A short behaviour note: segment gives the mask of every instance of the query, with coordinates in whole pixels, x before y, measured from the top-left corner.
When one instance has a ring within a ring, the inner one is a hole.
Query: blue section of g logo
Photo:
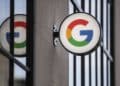
[[[84,35],[82,36],[87,35],[87,37],[85,41],[88,42],[90,42],[92,40],[93,36],[93,31],[91,30],[81,30],[80,33],[80,35]]]
[[[9,44],[10,40],[10,32],[7,32],[6,34],[6,38]],[[14,34],[15,35],[13,36],[18,38],[19,36],[19,32],[15,32]]]
[[[22,41],[24,42],[19,42],[21,43],[14,42],[14,48],[24,48],[26,45],[26,41]],[[10,42],[10,32],[7,32],[6,35],[6,39],[9,44]],[[20,33],[19,32],[15,32],[14,34],[14,38],[19,38],[20,37]]]

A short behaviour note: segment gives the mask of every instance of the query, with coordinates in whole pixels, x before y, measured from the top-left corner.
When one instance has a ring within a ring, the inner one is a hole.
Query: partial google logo
[[[22,14],[18,15],[20,14],[16,15],[15,15],[14,19],[15,17],[14,24],[14,32],[15,30],[14,35],[14,41],[15,39],[14,46],[14,52],[15,56],[24,56],[26,53],[26,16],[24,15],[20,15]],[[10,20],[8,17],[3,23],[0,29],[0,40],[2,47],[8,51],[10,50],[10,45],[9,47],[10,43]]]
[[[60,40],[64,48],[70,52],[77,54],[85,54],[95,49],[95,48],[98,44],[100,40],[100,33],[101,35],[99,23],[95,20],[95,18],[88,14],[84,13],[76,13],[74,14],[73,14],[69,16],[62,22],[59,33],[60,35]]]
[[[17,27],[23,27],[20,29],[26,29],[26,22],[22,21],[16,21],[15,23],[14,21],[15,29],[17,29]],[[14,44],[14,48],[21,48],[26,47],[26,40],[20,43],[15,42]],[[9,43],[10,41],[10,32],[7,32],[6,35],[6,39]],[[14,36],[15,38],[19,38],[20,37],[20,33],[18,32],[14,32]]]

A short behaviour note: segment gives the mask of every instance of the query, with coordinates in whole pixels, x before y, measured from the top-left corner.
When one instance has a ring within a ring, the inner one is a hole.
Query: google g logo
[[[79,41],[75,40],[72,36],[72,28],[73,30],[76,25],[81,25],[86,26],[88,23],[88,21],[83,19],[79,19],[74,21],[68,26],[66,33],[66,36],[69,42],[73,45],[78,47],[87,46],[85,45],[90,44],[88,43],[92,40],[93,36],[93,30],[81,30],[79,31],[79,35],[84,36],[85,35],[88,37],[83,41]]]
[[[88,14],[84,13],[77,13],[73,14],[68,17],[62,22],[59,33],[60,37],[60,40],[64,48],[68,50],[70,52],[77,54],[83,54],[87,53],[91,51],[98,45],[100,38],[100,27],[98,23],[95,19],[95,18]]]
[[[15,40],[14,45],[14,55],[17,56],[22,56],[26,54],[26,16],[24,15],[20,15],[22,14],[18,15],[20,14],[16,15],[15,15],[14,19],[15,17],[14,24],[14,32],[15,30],[14,35],[14,42]],[[10,43],[10,20],[8,17],[3,23],[0,29],[0,38],[1,46],[8,51],[10,50],[10,45],[9,47]]]

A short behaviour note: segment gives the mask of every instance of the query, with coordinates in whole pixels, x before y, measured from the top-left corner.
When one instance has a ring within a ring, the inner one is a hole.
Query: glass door
[[[9,57],[9,62],[7,58],[7,60],[5,64],[7,64],[9,69],[4,71],[8,71],[8,73],[6,77],[5,82],[7,81],[8,84],[6,85],[2,84],[1,86],[33,86],[33,0],[28,0],[30,1],[24,0],[1,0],[0,7],[1,12],[0,17],[0,23],[1,27],[0,28],[0,39],[1,49],[6,52],[2,52],[2,54],[4,53],[5,57],[6,55],[8,59]],[[0,80],[2,80],[1,78]]]

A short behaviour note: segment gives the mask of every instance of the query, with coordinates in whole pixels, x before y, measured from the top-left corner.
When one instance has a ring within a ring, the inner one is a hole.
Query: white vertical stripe
[[[87,54],[85,57],[85,86],[89,86],[89,56]],[[85,12],[88,13],[89,13],[89,0],[85,0]]]
[[[95,5],[95,3],[96,5],[95,0],[91,0],[91,13],[94,17],[95,15],[95,9],[96,9]]]
[[[69,53],[69,86],[73,86],[73,54]]]
[[[107,62],[106,64],[107,59],[104,53],[104,61],[103,59],[104,63],[103,61],[104,65],[104,86],[107,86]]]
[[[110,44],[111,46],[110,38],[110,34],[111,30],[110,25],[111,20],[110,19],[110,2],[108,5],[108,50],[110,53]],[[112,86],[110,84],[111,76],[110,73],[111,69],[110,65],[111,67],[110,63],[111,64],[109,60],[108,62],[108,86]],[[113,29],[113,28],[112,27],[112,29]]]
[[[26,14],[26,0],[15,0],[15,14]]]
[[[74,82],[73,77],[73,54],[69,53],[69,79],[68,77],[69,81],[69,86],[73,86],[73,82],[74,84],[73,80]],[[69,14],[73,13],[73,6],[70,0],[69,1]]]
[[[77,86],[81,86],[81,70],[82,72],[81,67],[81,56],[77,56],[77,74],[76,79],[77,77],[77,83],[76,84]],[[77,3],[76,4],[80,10],[82,10],[81,7],[81,0],[73,0]]]
[[[89,86],[89,57],[87,56],[85,56],[85,86]]]
[[[103,4],[104,6],[103,13],[104,11],[103,20],[104,18],[103,23],[104,21],[103,27],[104,25],[103,30],[103,34],[104,36],[103,38],[104,44],[105,49],[107,45],[106,46],[107,40],[106,34],[107,32],[107,27],[106,29],[107,21],[107,17],[106,12],[107,12],[106,8],[107,10],[106,5],[107,5],[106,0],[104,0]]]
[[[98,86],[101,86],[101,49],[102,48],[98,47],[98,60],[97,58],[98,64],[97,68],[98,72]]]
[[[69,1],[69,14],[72,14],[73,12],[73,6],[70,0]]]
[[[110,53],[110,44],[111,46],[110,39],[110,29],[111,31],[110,22],[111,22],[110,17],[110,4],[108,4],[108,50]],[[112,27],[112,29],[113,29],[113,28]]]
[[[89,0],[85,0],[85,12],[88,13],[89,13],[89,3],[90,5]]]
[[[104,21],[103,19],[104,24],[103,25],[103,35],[104,35],[103,39],[104,47],[107,48],[106,46],[108,45],[106,45],[107,41],[107,37],[106,36],[107,30],[106,26],[107,28],[107,14],[106,16],[107,9],[106,11],[107,8],[106,7],[107,3],[106,2],[108,1],[104,0],[103,1],[104,9],[103,10],[104,14],[103,17]],[[107,62],[106,64],[107,60],[107,57],[104,53],[104,59],[103,57],[104,61],[104,86],[107,86]]]
[[[95,53],[92,53],[91,62],[91,75],[92,79],[91,77],[92,82],[91,83],[92,85],[90,86],[96,86],[96,85],[95,72],[95,64],[96,66],[95,61]]]
[[[95,58],[95,53],[94,51],[91,55],[91,69],[92,67],[91,71],[92,75],[91,74],[92,80],[92,84],[91,82],[92,86],[96,86],[96,79],[95,75],[96,71],[95,69],[96,65],[95,62],[96,56]],[[96,5],[95,0],[91,0],[91,13],[94,17],[95,15],[95,3]]]
[[[98,77],[98,86],[101,86],[101,47],[99,45],[97,52],[98,52],[97,57],[98,57],[97,62],[99,63],[97,63]],[[101,22],[101,0],[97,0],[97,9],[98,7],[97,12],[97,19],[100,24]],[[101,27],[101,29],[102,29],[102,28]]]
[[[97,19],[100,24],[101,20],[101,0],[97,0],[97,9],[98,7],[97,12]]]
[[[76,79],[77,83],[76,84],[77,86],[81,86],[81,57],[79,56],[75,57],[77,58],[76,61],[77,59],[76,63],[77,65],[76,69],[77,69],[76,73],[77,71],[76,75],[77,73]]]
[[[14,64],[14,69],[15,67],[14,72],[14,78],[17,79],[23,80],[21,79],[25,80],[26,76],[26,72],[18,66],[19,65]],[[26,66],[26,57],[22,58],[16,58],[16,59]]]
[[[26,14],[26,0],[15,0],[15,8],[14,6],[15,10],[15,14]],[[14,71],[14,78],[17,79],[21,79],[25,80],[26,76],[26,72],[20,68],[20,67],[15,64]],[[17,61],[18,60],[25,65],[26,65],[26,57],[21,58],[17,58],[16,56]]]

